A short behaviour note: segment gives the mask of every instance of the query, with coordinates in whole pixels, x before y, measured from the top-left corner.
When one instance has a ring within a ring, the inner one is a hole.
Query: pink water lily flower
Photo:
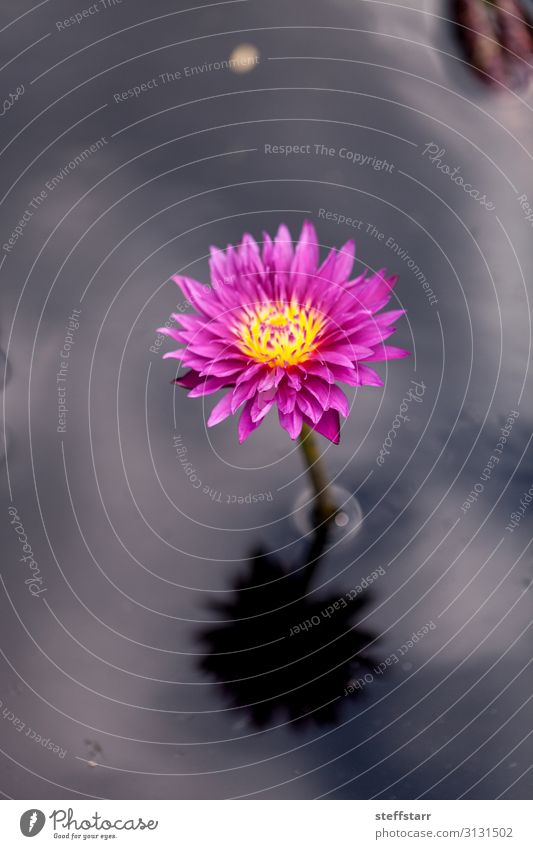
[[[165,354],[165,358],[176,358],[190,370],[174,382],[190,390],[189,397],[197,397],[227,389],[212,411],[207,424],[212,427],[240,410],[238,436],[242,443],[261,423],[271,408],[276,404],[281,426],[296,440],[305,425],[338,444],[340,437],[339,413],[347,417],[350,403],[338,384],[381,386],[384,382],[368,363],[407,356],[407,351],[383,344],[395,330],[394,324],[404,311],[394,310],[377,314],[389,302],[396,277],[387,277],[384,270],[350,279],[356,247],[350,240],[340,250],[332,249],[324,261],[319,265],[319,246],[314,226],[306,221],[295,248],[288,228],[281,224],[274,240],[264,232],[262,250],[251,236],[245,233],[239,246],[222,251],[212,247],[210,265],[212,288],[184,276],[172,277],[197,312],[172,316],[180,328],[162,328],[158,330],[185,346]]]

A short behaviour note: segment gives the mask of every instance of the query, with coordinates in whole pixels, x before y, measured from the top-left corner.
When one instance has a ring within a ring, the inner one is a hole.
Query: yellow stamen
[[[306,361],[317,347],[317,338],[325,323],[325,319],[313,308],[292,303],[275,302],[246,308],[244,314],[234,329],[241,350],[250,357],[271,367],[295,365]]]

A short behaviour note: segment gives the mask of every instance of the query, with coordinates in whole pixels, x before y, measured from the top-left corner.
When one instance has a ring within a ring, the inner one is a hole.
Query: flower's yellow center
[[[245,314],[236,328],[240,348],[248,356],[271,367],[295,365],[306,361],[317,347],[317,338],[325,323],[325,319],[313,308],[292,303],[274,302],[245,308]]]

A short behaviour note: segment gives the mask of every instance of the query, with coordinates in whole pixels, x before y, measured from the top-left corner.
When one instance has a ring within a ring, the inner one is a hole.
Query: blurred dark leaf
[[[531,24],[519,0],[454,0],[452,17],[456,24],[457,37],[467,60],[487,84],[495,85],[499,84],[513,88],[521,88],[531,79],[533,51],[533,41]]]

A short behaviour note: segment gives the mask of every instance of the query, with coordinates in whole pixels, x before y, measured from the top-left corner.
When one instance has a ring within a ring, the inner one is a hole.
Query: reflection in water
[[[0,387],[0,391],[4,391],[7,384],[11,378],[11,367],[10,362],[6,360],[6,356],[3,350],[0,348],[0,372],[1,378]]]
[[[326,548],[327,530],[325,525],[316,531],[305,556],[295,569],[289,570],[275,557],[260,549],[252,553],[246,574],[236,581],[234,594],[229,602],[212,604],[211,608],[224,616],[226,621],[202,632],[199,637],[208,650],[201,663],[202,669],[215,677],[233,705],[246,709],[255,725],[260,726],[288,717],[291,721],[329,723],[335,720],[346,688],[351,678],[376,664],[366,649],[373,638],[370,632],[354,626],[354,618],[368,603],[369,595],[361,592],[350,599],[338,592],[326,596],[309,592],[309,586]]]

